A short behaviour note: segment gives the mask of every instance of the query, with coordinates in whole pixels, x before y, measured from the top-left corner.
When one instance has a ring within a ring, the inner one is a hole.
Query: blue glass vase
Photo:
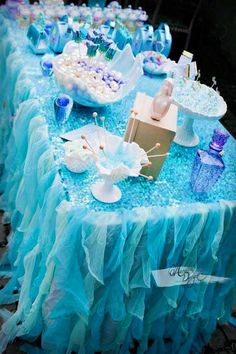
[[[209,145],[209,150],[198,150],[195,158],[192,170],[191,178],[191,182],[192,188],[194,192],[204,193],[209,191],[215,184],[218,180],[222,174],[225,168],[224,162],[222,158],[222,153],[223,147],[229,137],[228,133],[219,129],[215,129],[214,132],[211,143]]]

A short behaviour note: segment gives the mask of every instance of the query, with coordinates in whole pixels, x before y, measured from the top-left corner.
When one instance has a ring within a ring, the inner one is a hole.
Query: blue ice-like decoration
[[[48,52],[49,48],[49,42],[48,37],[46,31],[36,24],[34,23],[30,25],[27,32],[27,38],[28,36],[30,46],[35,54],[44,54]]]
[[[109,38],[114,38],[116,22],[114,21],[105,21],[107,22],[99,27],[99,31],[100,31],[104,34]]]
[[[154,47],[153,45],[154,50],[159,51],[164,55],[167,57],[169,56],[171,48],[172,42],[172,38],[169,26],[165,23],[161,23],[154,33]]]
[[[122,25],[123,24],[118,21],[107,21],[107,23],[102,25],[99,27],[99,31],[115,42],[117,46],[120,50],[123,50],[126,45],[129,44],[132,46],[132,36],[126,27]],[[116,26],[118,27],[120,28],[116,28]]]
[[[120,50],[124,49],[124,47],[128,44],[132,45],[132,37],[129,31],[123,26],[121,26],[115,33],[114,40]]]
[[[132,47],[134,55],[136,55],[141,52],[146,51],[151,51],[153,48],[153,32],[154,34],[153,26],[146,24],[148,25],[145,25],[136,31],[133,36]]]
[[[50,48],[56,53],[61,53],[68,42],[73,39],[73,33],[72,28],[69,22],[65,20],[63,21],[57,20],[59,21],[54,22],[53,27],[50,34]]]
[[[154,50],[155,51],[160,52],[168,58],[171,48],[172,38],[168,24],[162,23],[158,28],[158,29],[154,31],[153,26],[147,24],[142,27],[135,32],[133,36],[132,46],[134,54],[136,55],[141,52]]]

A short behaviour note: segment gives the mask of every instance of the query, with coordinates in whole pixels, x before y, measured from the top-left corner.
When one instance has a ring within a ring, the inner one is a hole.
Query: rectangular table
[[[61,353],[93,353],[97,351],[105,351],[113,353],[128,353],[135,340],[139,341],[138,353],[169,353],[198,353],[209,340],[218,320],[223,322],[228,320],[235,301],[236,250],[235,225],[236,216],[235,161],[236,144],[231,136],[225,147],[225,171],[218,183],[207,195],[199,196],[192,192],[189,181],[193,161],[197,148],[184,148],[174,144],[157,181],[151,183],[141,178],[128,179],[120,183],[123,196],[119,202],[113,205],[102,204],[91,197],[90,187],[99,178],[94,171],[80,175],[69,172],[64,165],[63,142],[59,137],[62,128],[56,124],[53,112],[53,99],[59,92],[53,79],[43,78],[40,69],[40,59],[31,52],[27,44],[25,32],[19,29],[15,23],[0,16],[0,69],[2,94],[0,99],[1,183],[1,207],[9,218],[12,228],[7,252],[1,261],[2,274],[11,275],[9,282],[0,292],[0,304],[6,304],[18,301],[17,313],[4,315],[5,321],[0,334],[0,352],[16,337],[22,337],[30,341],[41,335],[41,345],[44,352]],[[98,110],[99,114],[105,115],[108,130],[122,137],[137,90],[153,96],[160,87],[162,80],[142,77],[134,91],[119,103]],[[92,109],[76,106],[64,129],[68,131],[92,123]],[[152,271],[166,269],[166,279],[170,278],[168,268],[180,267],[172,279],[185,279],[185,285],[157,286]],[[221,125],[217,122],[199,122],[196,127],[200,140],[199,148],[207,148],[214,128]],[[190,268],[203,274],[220,277],[220,281],[211,282],[198,274],[189,281]]]

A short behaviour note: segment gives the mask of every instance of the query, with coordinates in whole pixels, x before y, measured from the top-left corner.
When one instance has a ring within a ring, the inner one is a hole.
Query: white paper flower
[[[128,177],[135,177],[139,176],[142,165],[148,163],[148,158],[146,153],[138,144],[134,142],[130,143],[124,142],[122,138],[111,134],[107,135],[105,140],[106,142],[103,150],[99,152],[97,159],[96,165],[98,172],[101,177],[110,179],[114,183],[122,180]]]

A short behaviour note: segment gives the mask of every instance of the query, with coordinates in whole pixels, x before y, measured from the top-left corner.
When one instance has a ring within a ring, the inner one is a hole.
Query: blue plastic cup
[[[68,119],[70,115],[73,105],[73,101],[70,96],[69,96],[65,94],[60,94],[59,96],[55,98],[54,103],[54,110],[56,121],[59,123],[65,123]]]

